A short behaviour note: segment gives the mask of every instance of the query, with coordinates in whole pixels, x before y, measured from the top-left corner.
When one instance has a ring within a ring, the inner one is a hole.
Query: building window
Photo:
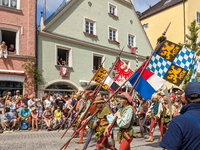
[[[111,4],[109,4],[109,13],[113,15],[117,16],[117,7]]]
[[[64,66],[69,67],[69,50],[64,49],[60,48],[57,48],[57,65],[61,65]]]
[[[0,4],[3,6],[10,7],[14,8],[19,9],[19,6],[20,0],[0,0]]]
[[[91,35],[96,35],[96,22],[89,19],[85,19],[85,32]]]
[[[135,47],[135,36],[129,34],[128,37],[128,45],[132,47]]]
[[[197,11],[197,23],[199,23],[200,25],[200,12]]]
[[[93,70],[98,70],[99,66],[101,65],[103,56],[98,55],[94,54],[93,57]]]
[[[0,41],[2,44],[2,41],[5,41],[7,46],[7,51],[8,49],[9,54],[19,54],[18,47],[19,49],[19,34],[16,29],[16,31],[15,31],[11,29],[9,30],[10,29],[6,29],[2,28],[1,30],[0,28]]]
[[[109,39],[113,41],[117,41],[117,30],[112,28],[109,28]]]

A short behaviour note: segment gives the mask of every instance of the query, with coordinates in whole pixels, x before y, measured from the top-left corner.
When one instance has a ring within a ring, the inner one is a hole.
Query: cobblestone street
[[[69,138],[70,135],[72,134],[73,130],[70,130],[62,140],[60,138],[64,132],[64,130],[59,132],[55,131],[48,132],[43,130],[43,131],[34,132],[30,131],[20,131],[18,132],[16,131],[12,133],[6,133],[0,134],[0,150],[59,150],[62,146]],[[132,143],[131,144],[131,149],[138,150],[155,150],[160,149],[158,141],[160,137],[160,133],[158,127],[157,127],[154,134],[154,142],[147,143],[143,138],[139,138],[133,139]],[[76,148],[82,148],[84,144],[80,144],[78,145],[74,142],[78,140],[77,139],[73,139],[70,143],[67,149],[69,150],[73,150]],[[96,148],[95,146],[96,142],[93,135],[93,138],[89,145],[88,150],[95,150]],[[116,137],[117,129],[115,129],[115,142],[117,150],[119,148],[119,144]],[[135,132],[138,131],[139,127],[134,127]],[[145,134],[145,139],[148,138],[148,134]],[[84,142],[86,139],[86,137],[84,137]],[[111,142],[111,139],[108,140]]]

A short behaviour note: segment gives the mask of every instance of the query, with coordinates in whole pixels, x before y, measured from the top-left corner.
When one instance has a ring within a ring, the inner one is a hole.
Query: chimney
[[[43,18],[45,22],[46,19],[46,0],[44,0],[43,9]]]

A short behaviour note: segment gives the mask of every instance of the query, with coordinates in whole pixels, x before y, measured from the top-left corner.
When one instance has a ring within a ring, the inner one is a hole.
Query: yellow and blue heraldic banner
[[[107,73],[108,72],[105,68],[101,67],[100,67],[98,72],[96,74],[93,80],[94,81],[98,84],[100,84],[100,83],[103,79],[104,77]],[[103,88],[106,90],[107,90],[109,86],[108,85],[104,83],[102,87]]]
[[[185,47],[180,46],[174,43],[167,40],[164,40],[159,46],[156,52],[153,56],[147,68],[154,73],[160,77],[178,86],[181,84],[184,78],[187,74],[191,66],[193,69],[193,65],[196,57],[195,54],[195,52]]]

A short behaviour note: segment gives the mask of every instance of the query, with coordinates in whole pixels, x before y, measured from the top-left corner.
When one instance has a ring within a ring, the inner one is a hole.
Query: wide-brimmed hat
[[[34,108],[33,106],[32,111],[36,110],[35,106]]]
[[[94,99],[96,100],[92,103],[105,103],[105,101],[102,97],[98,97]]]

